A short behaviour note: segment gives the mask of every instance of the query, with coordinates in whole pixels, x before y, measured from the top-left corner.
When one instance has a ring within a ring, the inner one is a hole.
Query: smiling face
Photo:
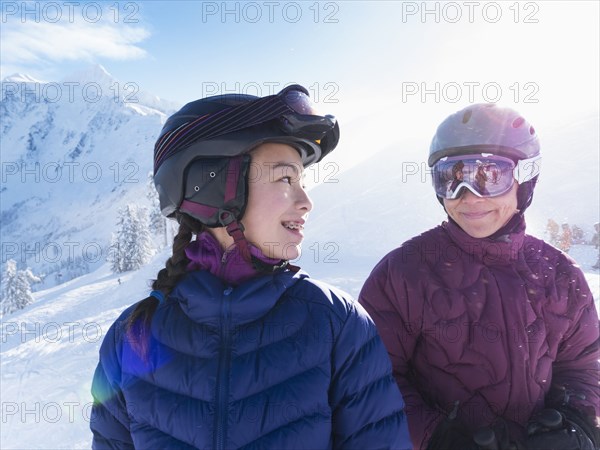
[[[292,146],[278,143],[266,143],[253,150],[249,178],[249,191],[246,211],[241,221],[244,226],[246,239],[261,250],[265,256],[275,259],[293,260],[299,256],[303,235],[304,224],[313,205],[303,186],[303,165],[299,154]]]
[[[462,194],[455,200],[444,199],[444,206],[449,216],[469,235],[476,238],[484,238],[493,234],[506,224],[517,211],[517,193],[518,185],[515,181],[510,191],[502,195],[494,197],[479,197],[475,195],[467,189],[463,189]]]

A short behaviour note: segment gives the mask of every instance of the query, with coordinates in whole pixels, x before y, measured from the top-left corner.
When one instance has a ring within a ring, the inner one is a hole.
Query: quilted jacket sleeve
[[[360,294],[359,301],[364,307],[373,319],[389,354],[393,369],[393,374],[406,404],[406,412],[412,442],[415,448],[425,448],[437,426],[443,417],[440,412],[427,404],[410,380],[410,366],[412,357],[419,335],[421,316],[420,309],[411,306],[410,297],[416,295],[407,284],[402,273],[396,269],[400,264],[394,264],[393,254],[387,256],[375,267],[363,286]]]
[[[591,424],[595,424],[596,417],[600,417],[600,388],[598,384],[598,374],[600,370],[600,345],[598,319],[593,297],[586,281],[580,270],[572,266],[572,271],[569,275],[568,304],[568,315],[572,324],[564,335],[552,369],[552,386],[547,398],[547,403],[558,408],[565,404],[577,410],[587,418]]]
[[[404,403],[392,375],[388,355],[371,319],[359,303],[347,303],[348,307],[347,314],[335,339],[332,360],[332,377],[331,400],[333,412],[333,448],[354,449],[412,449],[404,411]]]
[[[133,449],[134,447],[129,430],[129,421],[124,398],[118,386],[120,379],[120,365],[117,352],[117,331],[120,322],[118,320],[109,330],[102,344],[100,351],[100,361],[96,369],[92,385],[93,404],[90,423],[93,434],[92,449]]]

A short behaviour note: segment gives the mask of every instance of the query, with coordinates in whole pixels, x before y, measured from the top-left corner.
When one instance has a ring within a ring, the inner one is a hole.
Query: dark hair
[[[179,223],[179,229],[173,241],[172,255],[166,262],[165,267],[158,272],[157,279],[152,282],[152,289],[158,291],[166,298],[185,274],[187,266],[190,262],[185,253],[186,248],[192,239],[193,235],[197,235],[205,230],[206,226],[186,214],[177,212],[175,217]],[[134,349],[146,360],[148,354],[149,332],[151,320],[160,301],[154,296],[149,296],[138,303],[127,319],[125,326],[127,338]]]

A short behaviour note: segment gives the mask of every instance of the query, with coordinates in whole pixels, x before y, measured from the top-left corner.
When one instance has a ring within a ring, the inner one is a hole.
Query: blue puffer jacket
[[[132,308],[127,309],[110,329],[103,342],[92,388],[95,400],[91,421],[94,448],[124,448],[157,449],[178,448],[223,449],[242,448],[246,449],[411,448],[402,399],[392,375],[388,356],[372,322],[360,305],[344,298],[342,293],[308,278],[306,274],[288,271],[252,279],[235,288],[228,287],[207,271],[196,271],[188,274],[156,311],[151,326],[152,336],[148,358],[143,360],[124,337],[124,324]]]

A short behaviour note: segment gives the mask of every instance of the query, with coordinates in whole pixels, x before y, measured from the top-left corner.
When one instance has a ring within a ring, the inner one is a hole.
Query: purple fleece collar
[[[511,221],[510,231],[503,235],[485,238],[475,238],[466,233],[455,221],[449,218],[448,222],[444,222],[442,225],[454,242],[467,253],[477,258],[482,260],[487,264],[506,264],[516,259],[520,250],[523,245],[526,227],[523,215],[516,215]]]
[[[223,251],[219,243],[209,232],[205,231],[198,235],[197,238],[188,245],[185,250],[186,255],[190,261],[187,267],[187,271],[204,270],[208,271],[228,284],[236,286],[252,278],[265,273],[254,268],[252,264],[244,260],[238,247],[235,245],[230,246],[226,251]],[[268,265],[273,266],[281,263],[281,260],[276,260],[266,257],[257,247],[249,245],[251,255]]]

